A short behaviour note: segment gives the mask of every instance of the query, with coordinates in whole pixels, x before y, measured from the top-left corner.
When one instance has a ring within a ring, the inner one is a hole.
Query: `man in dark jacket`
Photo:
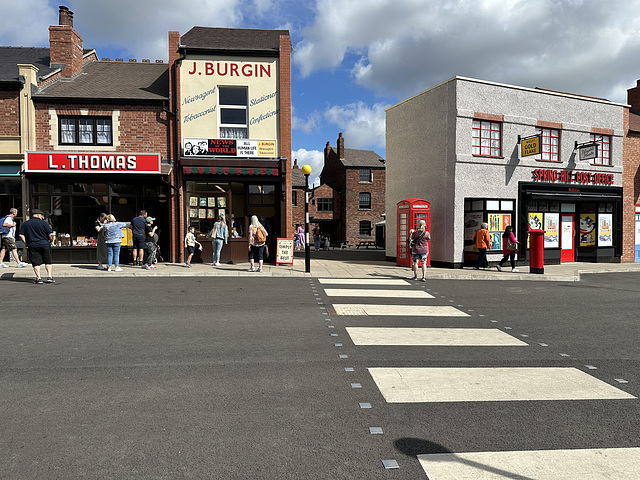
[[[47,278],[46,283],[55,283],[52,274],[52,266],[51,243],[53,240],[53,232],[50,226],[44,219],[44,213],[39,210],[33,210],[31,214],[32,218],[23,223],[18,233],[28,249],[28,253],[36,278],[34,283],[39,284],[44,283],[40,275],[40,267],[44,262],[47,273]]]

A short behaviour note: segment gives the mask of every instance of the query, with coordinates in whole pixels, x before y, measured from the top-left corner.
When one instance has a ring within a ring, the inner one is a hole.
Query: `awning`
[[[183,166],[183,174],[201,174],[224,175],[255,175],[278,176],[280,171],[276,168],[241,167],[212,167],[190,166]]]
[[[0,166],[0,176],[12,176],[21,177],[22,163],[2,163]]]

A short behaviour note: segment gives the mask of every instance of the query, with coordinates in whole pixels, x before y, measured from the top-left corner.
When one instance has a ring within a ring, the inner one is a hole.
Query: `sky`
[[[168,60],[167,31],[174,30],[184,34],[194,26],[238,28],[289,29],[292,42],[292,134],[293,158],[312,167],[311,180],[316,182],[323,165],[323,149],[328,141],[335,147],[339,132],[344,134],[346,148],[373,150],[385,158],[385,109],[457,75],[525,87],[538,87],[604,98],[626,104],[626,91],[640,79],[640,0],[403,0],[108,0],[20,0],[0,0],[4,7],[0,19],[0,46],[48,46],[48,26],[58,24],[58,5],[66,5],[74,14],[74,27],[83,38],[85,48],[95,48],[100,58]]]

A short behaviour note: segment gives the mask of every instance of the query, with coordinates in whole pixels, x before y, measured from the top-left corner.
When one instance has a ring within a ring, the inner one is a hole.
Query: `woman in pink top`
[[[506,227],[502,237],[503,249],[503,258],[499,262],[499,263],[496,267],[498,271],[502,271],[502,266],[509,258],[513,274],[519,272],[515,267],[515,255],[517,250],[508,248],[509,240],[515,244],[519,244],[518,243],[512,231],[512,227],[510,225]]]

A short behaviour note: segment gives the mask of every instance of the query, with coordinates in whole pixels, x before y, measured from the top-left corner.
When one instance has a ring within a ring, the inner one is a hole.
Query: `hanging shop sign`
[[[541,135],[530,136],[532,137],[522,138],[518,138],[521,146],[521,157],[525,157],[530,156],[537,155],[541,154]]]
[[[566,170],[542,169],[534,169],[532,172],[532,177],[533,181],[544,182],[549,182],[598,185],[614,185],[614,175],[612,174]]]
[[[598,158],[598,143],[589,143],[578,145],[576,141],[576,147],[578,150],[578,155],[579,161],[585,161]]]
[[[130,173],[157,174],[161,173],[161,154],[114,152],[95,152],[91,153],[69,152],[25,152],[25,172],[52,173]]]
[[[184,156],[203,156],[253,158],[272,158],[277,157],[276,140],[229,139],[184,138],[183,143]]]

